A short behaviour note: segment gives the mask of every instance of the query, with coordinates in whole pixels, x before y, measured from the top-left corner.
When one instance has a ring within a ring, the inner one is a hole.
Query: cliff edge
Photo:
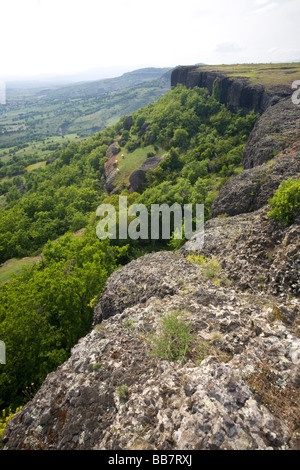
[[[223,71],[213,70],[208,70],[202,67],[196,66],[181,66],[174,69],[171,76],[171,86],[174,87],[181,83],[190,89],[197,86],[201,88],[206,88],[212,95],[214,87],[217,83],[220,102],[228,106],[234,111],[241,109],[246,112],[254,111],[261,114],[270,106],[276,104],[281,99],[292,94],[291,88],[284,86],[274,86],[267,90],[262,84],[252,84],[248,77],[240,76],[231,77]]]

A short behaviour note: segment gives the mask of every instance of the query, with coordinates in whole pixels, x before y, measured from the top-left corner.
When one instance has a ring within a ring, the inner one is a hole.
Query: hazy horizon
[[[0,35],[1,46],[0,81],[48,80],[81,81],[116,77],[133,70],[148,67],[172,67],[199,63],[216,64],[293,62],[300,60],[300,30],[297,23],[300,16],[300,2],[296,0],[228,0],[213,0],[209,2],[198,0],[188,0],[183,4],[178,0],[155,0],[146,5],[138,0],[116,0],[112,1],[78,0],[2,0],[0,7],[2,21]]]
[[[5,79],[8,88],[13,85],[17,86],[19,82],[23,84],[25,83],[32,84],[32,87],[41,84],[68,84],[72,85],[74,83],[102,80],[120,77],[124,74],[145,68],[152,68],[150,64],[149,66],[140,66],[125,68],[111,67],[113,68],[95,68],[81,71],[73,74],[67,75],[50,74],[30,76],[28,77],[8,77]],[[270,64],[281,63],[298,63],[300,60],[269,62]],[[153,67],[154,68],[174,68],[180,65],[186,65],[191,66],[197,64],[179,64],[175,66]],[[204,64],[213,66],[223,64]],[[261,62],[250,62],[258,65]],[[243,63],[235,63],[239,65]]]

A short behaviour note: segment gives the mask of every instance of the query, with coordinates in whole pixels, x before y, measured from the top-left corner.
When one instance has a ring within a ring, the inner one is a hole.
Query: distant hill
[[[143,83],[150,82],[156,79],[158,79],[171,70],[170,68],[146,68],[128,72],[119,77],[74,84],[60,88],[61,89],[48,92],[49,98],[55,97],[74,98],[86,96],[92,96],[98,93],[100,93],[120,90],[127,88]]]
[[[7,104],[0,107],[0,148],[9,148],[53,136],[77,133],[81,136],[93,134],[118,121],[121,116],[128,114],[155,101],[170,89],[170,83],[171,69],[165,68],[146,68],[126,73],[119,77],[88,82],[84,82],[66,86],[41,88],[7,88]]]

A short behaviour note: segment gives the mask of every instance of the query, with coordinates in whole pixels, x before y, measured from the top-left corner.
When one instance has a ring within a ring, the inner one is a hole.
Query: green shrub
[[[128,319],[124,321],[123,327],[126,329],[134,329],[134,323],[132,319]]]
[[[118,398],[122,401],[127,401],[129,394],[128,387],[125,385],[121,385],[119,386],[118,386],[116,391]]]
[[[296,214],[300,212],[300,180],[299,178],[295,180],[290,179],[283,181],[279,187],[275,192],[273,198],[269,200],[269,202],[271,209],[267,216],[270,218],[274,218],[281,221],[287,225],[291,225],[294,221]]]
[[[194,337],[192,333],[190,324],[187,324],[185,320],[182,312],[172,311],[172,312],[164,316],[161,321],[158,331],[150,337],[151,349],[151,354],[167,360],[174,361],[178,360],[185,361],[188,353],[190,352],[191,347]]]

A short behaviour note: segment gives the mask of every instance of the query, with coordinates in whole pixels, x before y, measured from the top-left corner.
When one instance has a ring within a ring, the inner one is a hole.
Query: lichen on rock
[[[266,293],[239,292],[225,285],[218,285],[212,280],[205,279],[200,265],[187,260],[183,253],[162,252],[147,255],[116,271],[109,279],[95,312],[94,329],[74,347],[69,360],[48,376],[38,393],[9,423],[5,434],[4,449],[160,449],[164,450],[181,449],[274,449],[293,448],[297,443],[295,426],[297,413],[296,406],[292,401],[294,422],[286,421],[284,413],[271,410],[270,404],[262,401],[259,388],[261,382],[252,380],[254,376],[261,373],[260,365],[265,362],[276,378],[278,393],[288,390],[291,397],[295,397],[296,385],[295,375],[298,367],[295,351],[300,349],[297,333],[299,326],[299,301],[294,298],[284,301]],[[195,336],[194,348],[184,362],[165,360],[150,354],[149,336],[157,329],[162,317],[172,310],[184,312]],[[282,303],[289,312],[295,312],[288,323],[278,319],[270,321],[269,315],[274,303],[280,308]],[[119,386],[126,386],[126,400],[119,400],[117,391]],[[200,354],[199,345],[209,344],[208,355]]]

